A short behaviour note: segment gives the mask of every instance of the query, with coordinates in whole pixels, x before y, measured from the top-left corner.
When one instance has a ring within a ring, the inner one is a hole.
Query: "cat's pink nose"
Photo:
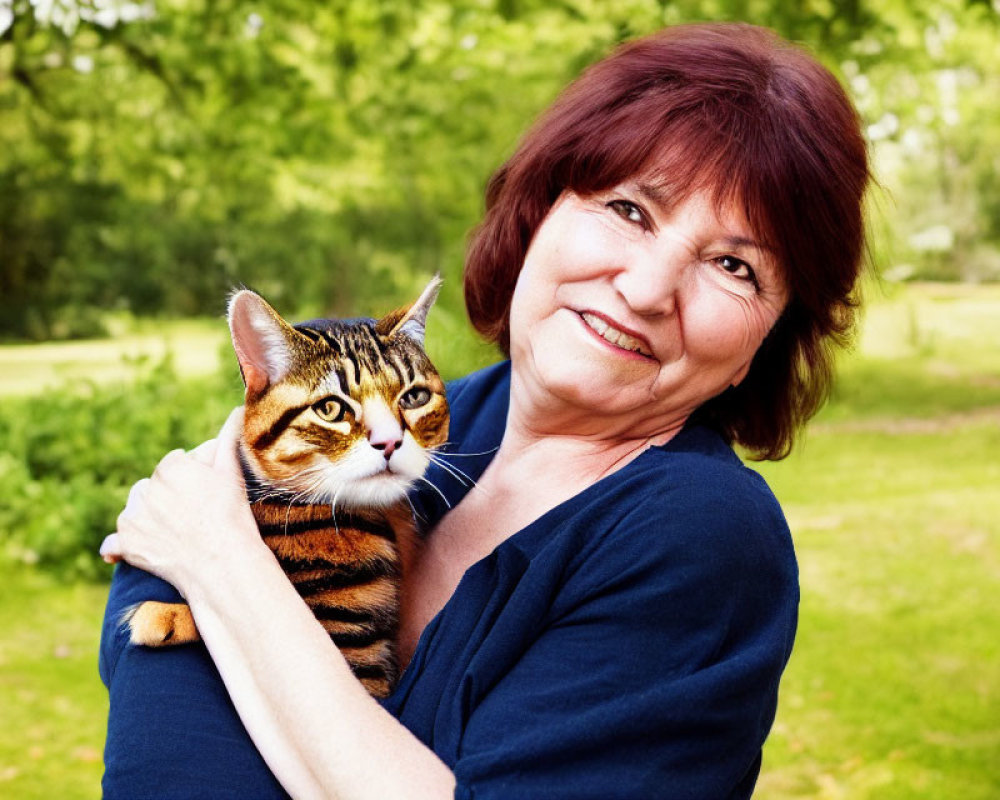
[[[402,440],[390,438],[378,441],[374,435],[369,435],[369,441],[372,447],[383,452],[384,458],[388,461],[395,450],[399,448],[402,444]]]
[[[387,462],[392,455],[403,444],[403,430],[398,419],[389,409],[385,402],[377,398],[367,398],[362,405],[362,418],[367,430],[368,441],[373,448],[382,452]]]

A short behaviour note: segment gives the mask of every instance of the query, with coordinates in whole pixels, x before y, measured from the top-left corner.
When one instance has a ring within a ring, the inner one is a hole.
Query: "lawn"
[[[179,374],[190,377],[210,374],[218,370],[228,335],[225,320],[152,321],[121,321],[109,327],[116,333],[108,339],[9,345],[0,346],[0,395],[29,395],[44,390],[90,382],[103,383],[127,380],[134,374],[137,365],[159,362],[169,354]]]
[[[759,796],[766,798],[957,798],[983,800],[1000,798],[1000,608],[996,600],[1000,586],[1000,493],[1000,426],[990,421],[942,425],[940,429],[838,430],[832,427],[812,437],[800,455],[763,470],[781,499],[796,539],[801,571],[802,595],[800,636],[783,684],[778,720],[767,749]]]
[[[72,800],[100,797],[101,757],[107,704],[105,691],[97,676],[97,644],[106,586],[82,583],[65,585],[49,575],[8,565],[0,568],[0,717],[0,797]]]
[[[783,684],[778,718],[766,751],[758,798],[829,800],[928,798],[987,800],[1000,795],[1000,491],[1000,287],[889,286],[875,294],[858,350],[845,359],[841,385],[794,455],[780,463],[758,465],[779,496],[796,538],[803,588],[799,639]],[[16,798],[98,798],[105,697],[96,675],[96,647],[104,586],[63,583],[49,575],[9,566],[0,568],[0,701],[5,724],[0,729],[0,796]],[[224,336],[203,347],[218,350]]]
[[[778,719],[767,747],[758,796],[765,798],[870,799],[936,798],[990,800],[1000,797],[1000,523],[1000,292],[997,287],[922,286],[887,290],[870,311],[858,352],[845,361],[841,386],[796,453],[783,462],[758,466],[781,500],[794,534],[801,568],[802,597],[800,634],[783,684]]]

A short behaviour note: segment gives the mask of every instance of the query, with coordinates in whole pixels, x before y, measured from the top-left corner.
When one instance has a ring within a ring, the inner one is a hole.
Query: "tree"
[[[521,131],[573,75],[619,42],[667,24],[696,19],[744,19],[769,26],[811,47],[850,87],[869,126],[880,178],[890,192],[891,257],[923,275],[990,276],[1000,241],[1000,195],[995,187],[1000,120],[989,112],[1000,72],[996,8],[980,0],[802,0],[624,0],[610,5],[588,0],[407,0],[313,4],[297,0],[167,0],[127,3],[114,0],[0,0],[0,334],[41,337],[89,331],[103,309],[123,307],[142,313],[218,313],[232,284],[252,284],[289,313],[376,311],[411,294],[431,270],[448,274],[443,304],[456,310],[464,236],[478,217],[484,180],[512,149]],[[938,224],[949,228],[943,239],[931,235]]]

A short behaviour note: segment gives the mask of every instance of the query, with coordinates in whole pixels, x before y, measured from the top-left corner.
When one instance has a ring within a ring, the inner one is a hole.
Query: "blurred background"
[[[189,447],[212,435],[242,392],[222,313],[230,288],[254,287],[292,320],[320,314],[379,314],[411,298],[436,269],[447,283],[429,324],[429,351],[448,378],[497,359],[468,329],[461,303],[460,274],[466,235],[481,213],[484,181],[512,150],[521,132],[575,74],[622,41],[677,21],[742,19],[764,25],[811,48],[847,85],[866,123],[880,186],[870,196],[873,276],[864,290],[868,305],[860,340],[843,359],[836,393],[791,458],[759,466],[782,501],[797,541],[803,588],[801,628],[756,795],[763,798],[1000,798],[1000,117],[1000,0],[561,0],[345,0],[323,4],[292,0],[0,0],[0,607],[0,796],[16,798],[98,798],[106,698],[96,672],[97,637],[110,570],[95,557],[131,486],[173,447]]]

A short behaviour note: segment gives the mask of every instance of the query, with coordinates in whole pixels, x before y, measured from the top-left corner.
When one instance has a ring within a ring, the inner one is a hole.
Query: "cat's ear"
[[[248,396],[257,395],[286,376],[292,365],[292,350],[291,343],[298,334],[272,307],[257,294],[249,290],[241,290],[231,296],[228,307],[228,320],[233,343],[246,387]]]
[[[383,336],[390,337],[396,334],[401,333],[408,336],[423,347],[427,314],[437,297],[443,281],[439,273],[436,273],[416,301],[409,306],[398,309],[385,316],[376,323],[376,331]]]

